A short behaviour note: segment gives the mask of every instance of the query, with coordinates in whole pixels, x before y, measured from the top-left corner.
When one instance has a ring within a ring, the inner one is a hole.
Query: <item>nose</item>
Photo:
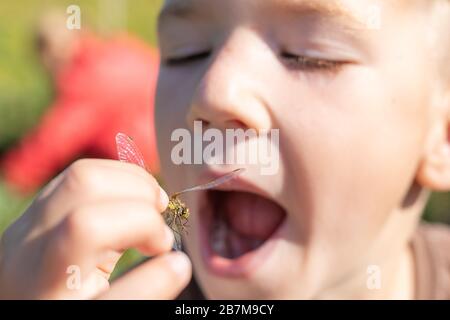
[[[203,125],[220,129],[237,128],[250,128],[258,130],[269,130],[272,125],[268,104],[265,99],[262,85],[264,78],[261,66],[264,66],[263,57],[259,47],[258,40],[244,32],[237,32],[230,36],[216,53],[214,59],[206,70],[195,91],[186,119],[188,126],[192,129],[194,121],[202,121]]]

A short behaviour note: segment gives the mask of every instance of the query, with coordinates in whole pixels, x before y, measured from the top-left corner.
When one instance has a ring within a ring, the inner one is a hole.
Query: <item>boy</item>
[[[160,17],[159,30],[162,59],[157,100],[156,120],[162,171],[171,192],[207,181],[235,166],[175,165],[171,156],[170,136],[178,128],[193,128],[195,121],[200,121],[204,128],[265,130],[275,128],[280,131],[279,170],[275,175],[262,175],[251,169],[229,183],[214,190],[187,194],[185,199],[192,213],[184,243],[195,270],[195,276],[206,298],[371,299],[449,299],[449,230],[444,227],[417,227],[430,190],[450,190],[450,78],[448,67],[449,2],[444,0],[427,1],[347,0],[343,1],[271,0],[263,1],[167,0]],[[1,253],[0,285],[2,297],[53,298],[174,298],[187,283],[190,276],[190,263],[182,253],[168,253],[173,239],[159,214],[167,205],[167,196],[147,173],[136,166],[107,161],[78,161],[47,186],[23,216],[5,233]],[[156,258],[132,271],[109,287],[107,279],[122,250],[133,246]],[[68,265],[79,267],[82,283],[76,291],[66,284]]]

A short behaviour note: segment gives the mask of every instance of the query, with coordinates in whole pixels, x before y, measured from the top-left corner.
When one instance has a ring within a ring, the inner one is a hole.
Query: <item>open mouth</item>
[[[256,266],[262,264],[272,250],[280,235],[280,231],[286,219],[286,211],[274,201],[259,194],[250,191],[234,190],[229,187],[224,187],[225,190],[210,190],[204,193],[204,203],[203,210],[200,210],[199,222],[201,227],[201,241],[203,256],[207,265],[211,271],[222,276],[247,276],[254,270]]]
[[[215,253],[225,258],[231,259],[235,259],[243,255],[248,252],[258,249],[266,240],[270,238],[281,223],[285,215],[283,209],[274,202],[255,194],[247,192],[235,191],[218,191],[214,190],[209,192],[209,196],[213,205],[213,219],[209,234],[211,246]]]

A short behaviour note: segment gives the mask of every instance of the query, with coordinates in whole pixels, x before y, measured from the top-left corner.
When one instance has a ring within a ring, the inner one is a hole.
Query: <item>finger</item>
[[[106,293],[100,296],[99,299],[108,299],[112,300],[119,299],[174,299],[187,285],[191,277],[192,269],[190,261],[184,253],[178,252],[171,252],[162,256],[156,257],[132,270],[114,282]]]
[[[83,299],[87,300],[90,299],[94,299],[100,294],[106,292],[109,288],[109,284],[108,277],[109,276],[98,270],[95,270],[89,274],[86,279],[83,279],[79,289],[75,290],[69,290],[66,295],[66,299]]]
[[[159,206],[159,210],[162,211],[167,207],[168,197],[164,190],[160,187],[156,179],[142,168],[136,165],[109,160],[97,160],[89,159],[75,162],[67,171],[62,182],[69,190],[73,189],[87,197],[91,196],[96,198],[120,196],[125,197],[142,197],[152,201]],[[82,193],[83,189],[86,192]]]
[[[164,190],[160,187],[155,178],[138,166],[117,161],[88,159],[76,161],[58,177],[48,185],[49,189],[44,191],[41,198],[45,200],[50,194],[52,198],[51,205],[60,212],[62,207],[70,209],[71,205],[104,198],[119,197],[124,197],[143,198],[154,203],[161,213],[167,206],[168,202],[168,197]],[[51,208],[47,208],[47,211],[55,211]]]
[[[132,247],[138,248],[148,255],[153,255],[168,251],[171,249],[174,239],[172,231],[165,223],[160,213],[156,211],[154,205],[145,201],[131,200],[110,200],[79,207],[69,214],[61,224],[62,232],[69,241],[68,245],[78,249],[85,255],[89,250],[95,254],[109,250],[114,250],[121,251]]]

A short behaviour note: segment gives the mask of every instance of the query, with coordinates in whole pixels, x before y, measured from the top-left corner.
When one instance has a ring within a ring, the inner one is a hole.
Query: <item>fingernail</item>
[[[160,195],[159,199],[162,210],[166,209],[168,205],[169,201],[169,199],[165,191],[160,187]]]
[[[183,278],[188,272],[191,267],[191,264],[189,258],[183,253],[179,252],[175,252],[168,255],[168,256],[170,268],[178,275]]]

